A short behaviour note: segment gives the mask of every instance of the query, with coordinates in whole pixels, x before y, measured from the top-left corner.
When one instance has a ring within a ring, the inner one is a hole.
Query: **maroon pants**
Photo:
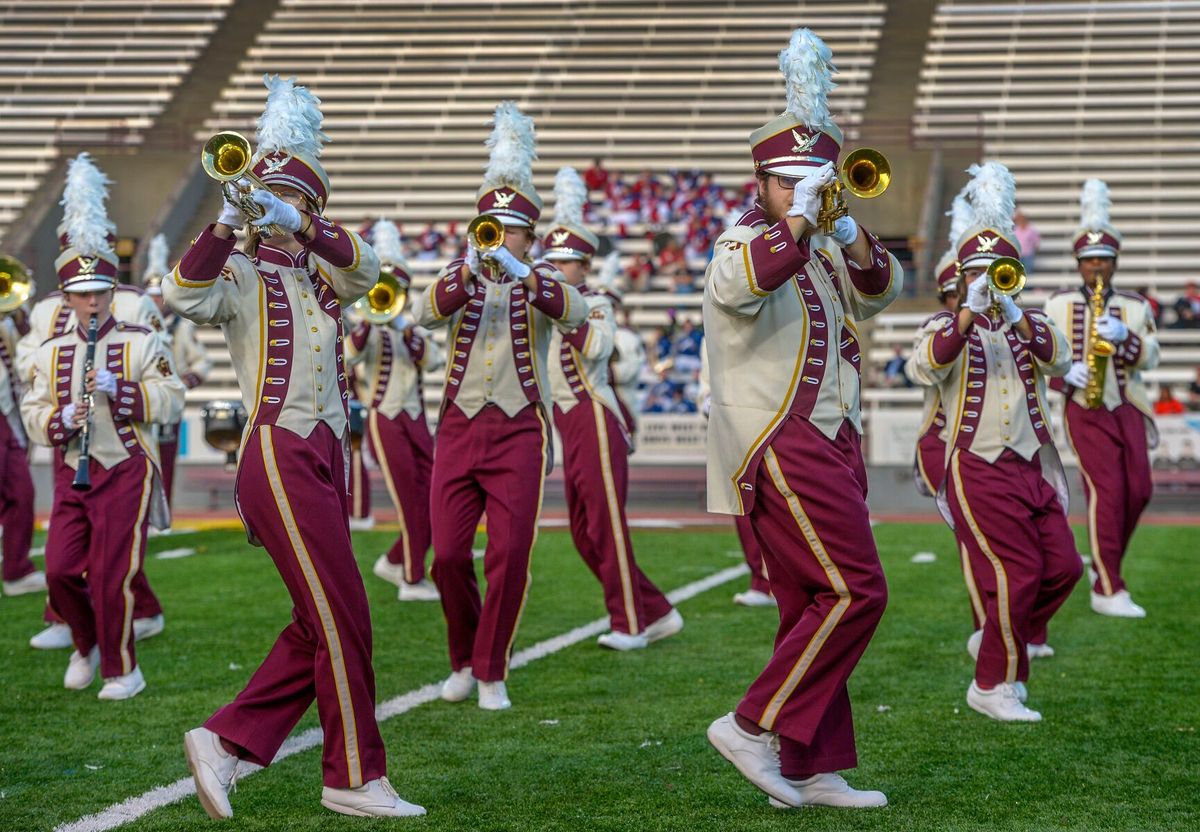
[[[858,435],[846,421],[832,442],[803,417],[790,416],[771,443],[757,471],[755,503],[749,517],[762,551],[781,618],[773,655],[738,706],[738,715],[780,734],[782,773],[790,777],[849,768],[857,763],[847,681],[867,645],[886,606],[887,588],[870,526],[866,502],[867,482]]]
[[[173,488],[175,468],[178,451],[178,439],[174,438],[168,441],[160,442],[159,446],[160,464],[164,492],[169,506],[173,506]],[[178,436],[173,432],[178,430],[178,425],[172,426],[173,435]]]
[[[332,788],[354,788],[386,774],[385,752],[375,716],[375,682],[372,664],[372,633],[366,593],[354,557],[348,524],[343,445],[326,424],[320,422],[308,438],[268,424],[253,429],[239,464],[236,490],[239,510],[249,532],[262,543],[278,569],[293,601],[292,619],[243,690],[206,722],[206,727],[243,749],[242,757],[264,766],[271,762],[279,748],[315,698],[324,738],[323,781]]]
[[[367,469],[364,463],[364,456],[360,446],[351,450],[350,462],[351,466],[349,482],[349,516],[357,520],[371,516],[371,496],[370,491],[371,485]]]
[[[556,406],[554,420],[562,439],[565,494],[568,506],[572,539],[585,563],[601,582],[612,631],[636,634],[671,611],[672,605],[637,565],[625,515],[628,486],[628,444],[619,417],[601,403],[587,399],[566,412]]]
[[[18,580],[37,570],[29,555],[34,525],[34,510],[35,492],[30,470],[28,453],[15,436],[5,417],[0,416],[0,528],[3,528],[1,573],[3,581],[9,582]]]
[[[457,671],[470,665],[476,678],[485,682],[506,679],[510,653],[527,593],[531,553],[536,537],[550,434],[540,407],[530,405],[510,419],[498,406],[488,405],[470,419],[452,402],[446,406],[437,434],[431,487],[440,505],[433,517],[434,581],[438,586],[447,623],[451,669]],[[486,509],[487,542],[484,560],[486,595],[481,604],[472,551],[477,524]]]
[[[139,454],[106,469],[93,460],[90,465],[91,491],[81,492],[71,487],[75,472],[64,464],[57,469],[45,558],[50,602],[71,628],[74,645],[83,656],[99,645],[101,674],[106,679],[130,673],[136,666],[132,621],[134,616],[132,582],[143,561],[155,467],[146,456]]]
[[[133,596],[133,618],[138,619],[154,617],[163,614],[161,604],[150,586],[144,570],[144,559],[139,561],[138,570],[129,586]],[[63,475],[67,478],[68,485],[73,480],[75,472],[63,462],[61,450],[55,449],[52,455],[52,473],[56,484]],[[65,619],[55,610],[52,597],[48,597],[43,617],[44,621],[49,624],[66,623]]]
[[[1004,682],[1025,681],[1028,677],[1027,642],[1042,640],[1050,618],[1067,599],[1083,569],[1064,510],[1052,485],[1043,477],[1038,457],[1027,461],[1008,449],[992,464],[968,451],[955,450],[951,457],[947,485],[947,497],[961,541],[965,544],[983,602],[986,616],[975,676],[978,686],[986,690]]]
[[[750,570],[750,589],[767,594],[771,594],[768,572],[763,558],[762,549],[755,536],[749,516],[735,516],[735,526],[741,545],[746,562]]]
[[[367,415],[367,433],[371,451],[379,465],[398,515],[400,535],[386,555],[390,563],[404,566],[404,581],[413,584],[425,578],[425,555],[431,544],[430,507],[430,484],[433,460],[433,441],[423,413],[414,419],[402,411],[392,420],[372,408]]]
[[[1068,438],[1078,458],[1088,505],[1088,529],[1093,567],[1097,575],[1092,590],[1103,595],[1111,595],[1126,588],[1120,569],[1129,543],[1141,515],[1151,499],[1153,488],[1144,414],[1132,405],[1124,403],[1112,411],[1101,408],[1090,410],[1071,401],[1066,404],[1066,425]]]

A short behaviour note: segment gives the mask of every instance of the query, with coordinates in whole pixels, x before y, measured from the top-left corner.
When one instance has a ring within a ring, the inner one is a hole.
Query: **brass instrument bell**
[[[1026,282],[1026,273],[1023,265],[1018,259],[1010,257],[1000,257],[990,263],[986,272],[989,291],[994,295],[1014,296],[1022,291]]]
[[[32,278],[24,264],[14,258],[4,255],[0,255],[0,314],[11,312],[21,307],[32,294],[33,290]]]
[[[372,325],[385,325],[390,323],[402,314],[407,304],[408,291],[392,271],[386,269],[381,271],[379,279],[365,295],[353,304],[352,310]]]
[[[466,235],[469,246],[477,252],[480,257],[485,257],[497,251],[503,245],[505,237],[505,228],[500,219],[493,215],[484,213],[476,217],[468,226]]]
[[[222,131],[211,136],[204,144],[201,155],[201,163],[206,175],[221,183],[227,200],[239,206],[248,217],[257,219],[263,216],[265,210],[249,197],[254,188],[265,190],[270,189],[252,170],[253,155],[249,141],[236,131]],[[273,224],[262,229],[265,236],[284,236],[288,233]],[[241,182],[244,178],[250,182],[250,188]]]
[[[891,177],[890,164],[884,154],[872,148],[860,148],[847,155],[840,165],[838,177],[821,191],[822,204],[817,218],[823,234],[828,235],[833,233],[836,220],[849,213],[844,197],[845,190],[860,199],[872,199],[884,193],[890,185]]]

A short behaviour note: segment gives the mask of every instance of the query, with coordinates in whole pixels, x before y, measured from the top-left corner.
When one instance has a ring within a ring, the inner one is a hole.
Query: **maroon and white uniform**
[[[559,279],[560,275],[550,263],[535,263],[536,292],[484,265],[481,278],[462,279],[463,260],[453,260],[426,291],[415,313],[417,324],[430,329],[448,327],[446,387],[432,472],[432,493],[437,494],[437,511],[433,514],[434,579],[439,590],[448,627],[450,662],[454,672],[471,666],[474,677],[486,683],[506,679],[510,652],[528,588],[530,557],[536,534],[544,477],[551,464],[551,435],[546,410],[550,402],[548,352],[553,327],[573,330],[586,320],[587,307],[578,291]],[[487,549],[483,560],[488,592],[481,603],[471,552],[477,523],[487,510]]]
[[[164,300],[181,316],[199,324],[219,325],[225,335],[249,416],[239,456],[236,495],[238,508],[250,538],[264,546],[284,580],[294,605],[292,619],[241,694],[206,721],[206,727],[241,748],[243,757],[266,766],[315,698],[324,735],[323,782],[333,788],[356,788],[386,774],[385,751],[376,721],[371,625],[364,584],[354,559],[348,522],[347,465],[349,450],[346,370],[343,357],[342,308],[361,297],[378,278],[378,258],[356,233],[314,214],[315,238],[297,256],[261,243],[253,258],[234,249],[234,240],[216,238],[210,225],[199,236],[163,284]],[[315,189],[301,178],[315,165],[284,157],[293,177],[270,181],[304,188],[311,201],[323,206],[328,182]]]
[[[584,560],[602,584],[612,631],[634,635],[670,613],[673,606],[636,564],[625,512],[628,484],[628,460],[630,440],[616,394],[608,379],[616,329],[611,302],[603,295],[581,288],[588,310],[587,321],[570,333],[555,331],[550,344],[550,376],[554,402],[554,420],[562,441],[565,489],[573,541]]]
[[[79,462],[80,431],[64,422],[63,410],[79,399],[83,386],[87,334],[81,324],[44,342],[33,354],[33,384],[22,400],[21,414],[31,441],[53,448],[55,492],[46,547],[47,582],[52,605],[70,627],[76,650],[84,657],[98,645],[101,674],[108,679],[130,674],[137,665],[132,624],[135,613],[131,585],[143,561],[148,524],[162,529],[169,525],[169,513],[162,486],[154,424],[167,424],[180,418],[185,390],[173,370],[168,349],[161,338],[149,329],[109,318],[99,329],[94,364],[116,376],[116,396],[96,391],[90,441],[91,491],[81,492],[71,488]]]
[[[16,368],[15,353],[19,334],[12,317],[2,317],[0,321],[0,526],[3,530],[1,570],[3,582],[15,582],[37,571],[29,555],[34,525],[34,510],[35,492],[30,470],[28,440],[21,418],[20,401],[25,385]]]
[[[398,515],[400,535],[387,553],[388,562],[403,567],[405,583],[418,583],[425,578],[425,555],[431,543],[430,510],[430,483],[433,459],[433,440],[425,417],[422,378],[424,372],[438,369],[442,363],[442,352],[433,340],[411,326],[402,330],[390,325],[372,325],[363,321],[354,329],[348,340],[348,360],[358,373],[358,396],[367,409],[365,439],[380,469]]]
[[[856,322],[884,310],[899,293],[904,278],[898,261],[870,234],[870,262],[851,263],[837,244],[819,234],[796,241],[785,221],[772,226],[757,206],[719,237],[707,271],[704,299],[705,342],[712,394],[708,439],[708,510],[750,517],[782,616],[773,656],[737,707],[737,714],[780,736],[783,776],[851,768],[857,761],[846,681],[868,643],[886,604],[887,589],[868,518],[866,473],[860,446],[860,349]],[[773,131],[770,124],[754,148],[755,159],[788,156],[798,129]],[[816,131],[813,157],[837,158],[839,137]]]

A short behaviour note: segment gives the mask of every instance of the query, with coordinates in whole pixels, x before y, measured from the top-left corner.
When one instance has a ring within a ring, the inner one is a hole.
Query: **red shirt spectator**
[[[584,175],[584,181],[590,191],[605,191],[609,181],[609,172],[603,167],[601,159],[597,157],[593,161],[592,167],[588,168]]]
[[[1185,412],[1184,404],[1180,401],[1174,398],[1172,390],[1169,385],[1163,384],[1160,391],[1160,395],[1154,406],[1154,411],[1156,415],[1179,415]]]

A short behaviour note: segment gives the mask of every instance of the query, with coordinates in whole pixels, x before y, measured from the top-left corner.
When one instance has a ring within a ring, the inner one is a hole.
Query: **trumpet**
[[[31,295],[33,290],[32,279],[27,268],[17,259],[4,255],[0,255],[0,314],[11,312],[21,307]]]
[[[408,291],[391,270],[383,270],[376,284],[361,298],[353,304],[352,309],[366,321],[374,325],[385,325],[390,323],[402,314],[407,304]]]
[[[505,229],[503,224],[496,216],[484,213],[478,216],[469,223],[466,234],[468,244],[481,258],[485,258],[499,250],[505,239]]]
[[[265,211],[250,196],[255,188],[269,190],[268,186],[251,170],[253,157],[249,141],[236,131],[223,131],[215,134],[206,141],[201,154],[201,163],[206,175],[221,183],[226,199],[237,206],[251,219],[260,219]],[[264,227],[261,232],[267,236],[286,236],[287,232],[273,224]]]
[[[872,199],[884,193],[890,185],[891,177],[890,163],[883,154],[873,148],[859,148],[848,155],[841,164],[838,177],[821,191],[821,207],[818,212],[817,220],[823,234],[828,235],[833,233],[836,220],[848,214],[848,207],[843,196],[846,191],[861,199]]]
[[[999,302],[995,299],[999,296],[1014,297],[1022,291],[1026,282],[1026,273],[1023,265],[1018,259],[1010,257],[1000,257],[990,263],[986,273],[988,289],[994,299],[989,311],[993,317],[999,314]]]

